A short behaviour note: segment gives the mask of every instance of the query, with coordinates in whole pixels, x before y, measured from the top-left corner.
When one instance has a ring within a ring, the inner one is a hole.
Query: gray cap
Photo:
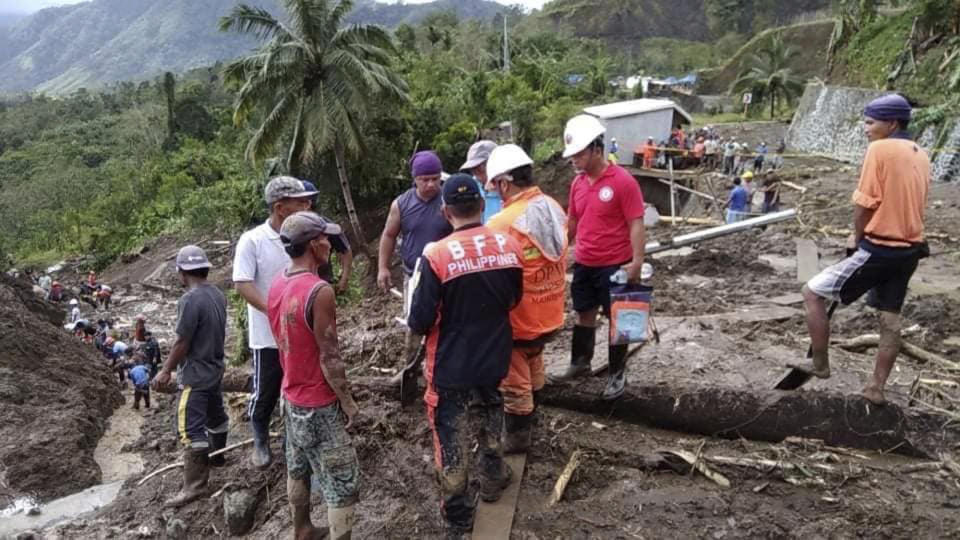
[[[295,178],[288,176],[279,176],[271,179],[265,188],[264,193],[265,200],[267,204],[272,204],[286,198],[298,198],[311,197],[319,193],[314,190],[312,191],[305,188],[303,182]]]
[[[476,142],[468,149],[467,160],[460,168],[460,171],[472,169],[487,161],[491,153],[497,146],[494,142],[487,140],[481,140]]]
[[[179,270],[193,270],[212,267],[203,249],[195,245],[189,245],[180,249],[176,258],[176,265]]]
[[[330,235],[337,235],[342,233],[341,227],[310,211],[302,211],[293,214],[285,219],[281,227],[280,234],[283,245],[295,245],[304,243],[314,239],[321,234]]]

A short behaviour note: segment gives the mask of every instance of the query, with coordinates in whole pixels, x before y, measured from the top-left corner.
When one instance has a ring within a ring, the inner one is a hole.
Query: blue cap
[[[876,120],[885,121],[903,120],[908,121],[911,119],[912,108],[907,100],[903,97],[897,94],[889,94],[871,101],[865,108],[864,115]]]
[[[449,177],[444,184],[442,194],[444,204],[455,204],[466,203],[482,199],[482,194],[476,180],[470,175],[462,173],[458,173]]]

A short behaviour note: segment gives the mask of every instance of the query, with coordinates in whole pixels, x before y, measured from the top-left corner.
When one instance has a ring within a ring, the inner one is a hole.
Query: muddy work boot
[[[535,415],[516,415],[505,412],[504,420],[503,453],[508,454],[526,453],[531,443],[531,433],[532,421]]]
[[[324,531],[315,527],[311,522],[310,513],[310,495],[309,478],[295,480],[287,477],[287,492],[294,529],[294,540],[319,540],[326,536]]]
[[[251,461],[256,468],[262,470],[268,468],[272,460],[271,450],[269,442],[269,424],[264,425],[251,421],[251,426],[254,437],[254,443],[251,452]]]
[[[210,452],[212,453],[225,448],[227,440],[228,434],[227,432],[217,433],[208,432],[208,436],[210,443]],[[217,467],[225,466],[226,460],[224,454],[209,457],[210,466]]]
[[[209,495],[208,487],[209,465],[208,448],[187,448],[183,454],[184,465],[183,470],[183,487],[179,494],[173,498],[166,501],[163,505],[168,508],[177,508],[198,499]]]
[[[548,376],[548,380],[552,383],[562,382],[588,376],[591,372],[590,367],[594,351],[596,328],[575,325],[573,329],[571,352],[571,362],[566,371],[561,374]]]
[[[328,507],[329,538],[332,540],[350,540],[352,535],[352,530],[355,520],[355,505],[344,506],[346,507],[334,508]]]
[[[620,398],[624,392],[626,382],[625,371],[626,365],[627,345],[616,345],[609,347],[609,373],[607,382],[602,394],[601,399],[609,401]]]
[[[496,502],[501,497],[502,493],[510,484],[512,480],[512,469],[501,459],[491,458],[484,458],[485,463],[482,471],[480,485],[480,499],[488,503]]]

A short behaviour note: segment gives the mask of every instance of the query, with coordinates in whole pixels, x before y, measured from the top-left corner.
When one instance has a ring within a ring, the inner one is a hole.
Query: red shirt
[[[638,182],[621,166],[609,165],[599,179],[591,185],[587,173],[580,173],[572,183],[569,196],[568,214],[576,223],[576,237],[575,260],[581,264],[595,267],[616,265],[632,260],[633,252],[630,240],[630,224],[633,220],[642,218],[644,214],[644,200]]]
[[[283,271],[278,273],[270,288],[267,303],[270,326],[277,343],[281,365],[283,370],[282,393],[289,402],[300,407],[314,408],[330,405],[337,400],[336,395],[325,379],[321,367],[321,352],[316,343],[307,312],[309,300],[316,290],[328,284],[314,274],[303,272],[289,276]]]

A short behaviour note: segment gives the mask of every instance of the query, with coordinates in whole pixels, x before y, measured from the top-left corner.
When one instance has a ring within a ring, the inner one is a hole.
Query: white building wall
[[[632,115],[600,120],[607,130],[604,139],[608,149],[610,144],[611,138],[616,137],[618,144],[617,158],[619,163],[628,165],[632,162],[634,149],[644,143],[648,137],[653,137],[655,142],[668,139],[672,127],[673,109],[665,109]]]

